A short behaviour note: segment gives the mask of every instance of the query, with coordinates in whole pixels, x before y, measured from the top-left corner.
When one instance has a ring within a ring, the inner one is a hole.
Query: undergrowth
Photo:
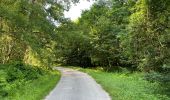
[[[48,94],[51,89],[55,86],[60,77],[60,73],[56,71],[45,70],[41,68],[36,67],[27,65],[25,65],[19,62],[14,62],[16,63],[6,64],[0,65],[0,99],[5,100],[40,100],[45,97],[44,96]]]

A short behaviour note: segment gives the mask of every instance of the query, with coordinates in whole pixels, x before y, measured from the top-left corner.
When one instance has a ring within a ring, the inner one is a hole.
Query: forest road
[[[85,73],[75,70],[69,68],[57,67],[55,68],[60,71],[62,74],[61,78],[58,84],[57,85],[51,92],[48,96],[46,96],[45,100],[111,100],[111,99],[107,92],[104,91],[99,84],[97,84],[95,80],[92,77]]]

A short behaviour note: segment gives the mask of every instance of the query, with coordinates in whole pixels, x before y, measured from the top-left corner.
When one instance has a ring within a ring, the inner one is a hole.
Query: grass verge
[[[54,70],[47,70],[33,66],[21,64],[23,63],[17,63],[2,65],[0,65],[0,100],[42,100],[56,85],[60,78],[60,74],[58,71]]]
[[[60,78],[60,73],[58,72],[52,72],[48,75],[42,76],[38,79],[33,81],[28,82],[21,86],[17,89],[14,90],[15,92],[14,96],[12,93],[8,98],[5,99],[10,100],[43,100],[41,99],[45,98],[45,96],[49,94],[49,93],[56,85]]]
[[[110,95],[113,100],[170,100],[170,98],[166,95],[163,93],[163,89],[161,88],[160,84],[156,82],[154,83],[149,82],[144,79],[144,74],[142,73],[136,72],[138,73],[110,73],[99,70],[88,69],[76,68],[74,69],[76,69],[87,73],[93,77]]]

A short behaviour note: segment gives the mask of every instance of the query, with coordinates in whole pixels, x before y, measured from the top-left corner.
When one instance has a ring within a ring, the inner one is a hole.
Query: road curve
[[[95,82],[93,78],[92,78],[88,75],[85,73],[68,68],[57,67],[56,69],[62,72],[62,76],[58,84],[54,89],[45,99],[46,100],[111,100],[108,94],[102,89],[100,85]]]

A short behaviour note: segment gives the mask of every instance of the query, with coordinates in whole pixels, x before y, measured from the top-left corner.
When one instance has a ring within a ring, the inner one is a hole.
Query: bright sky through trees
[[[74,20],[81,16],[82,9],[83,10],[91,8],[89,7],[95,2],[93,1],[80,0],[80,3],[76,4],[77,5],[72,4],[72,6],[68,12],[66,10],[64,13],[66,18],[71,18],[71,20]]]

